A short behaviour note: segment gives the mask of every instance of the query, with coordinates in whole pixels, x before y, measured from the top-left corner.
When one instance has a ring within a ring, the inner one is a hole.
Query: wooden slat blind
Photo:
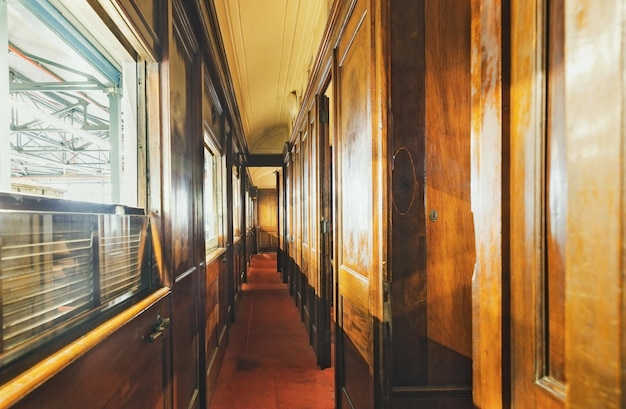
[[[140,289],[142,282],[142,245],[142,233],[145,229],[145,219],[141,216],[132,216],[102,215],[101,230],[99,241],[100,247],[100,295],[102,303],[124,294],[133,293]]]
[[[145,261],[152,259],[148,251],[147,217],[142,215],[43,213],[5,211],[0,214],[0,367],[9,361],[8,356],[21,355],[36,347],[49,338],[46,334],[58,333],[61,326],[76,316],[81,323],[84,316],[87,320],[92,310],[113,306],[150,286],[149,276],[151,272]]]
[[[2,332],[2,352],[8,351],[19,346],[31,338],[50,328],[60,321],[90,308],[93,300],[93,279],[92,258],[93,228],[96,224],[96,217],[87,215],[74,216],[55,214],[3,213],[0,217],[1,234],[2,240],[0,263],[0,273]]]

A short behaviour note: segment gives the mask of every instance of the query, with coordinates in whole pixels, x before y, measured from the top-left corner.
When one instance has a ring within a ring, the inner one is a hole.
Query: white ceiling
[[[292,121],[298,110],[301,96],[304,92],[324,30],[332,0],[214,0],[228,63],[248,147],[251,154],[280,154],[290,134]],[[254,185],[260,188],[275,187],[276,178],[271,169],[250,169]]]

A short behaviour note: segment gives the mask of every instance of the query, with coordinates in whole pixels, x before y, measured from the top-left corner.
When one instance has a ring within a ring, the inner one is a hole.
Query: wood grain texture
[[[370,90],[372,78],[367,62],[371,61],[369,16],[362,2],[359,2],[338,48],[339,57],[338,100],[338,141],[334,144],[337,148],[339,158],[337,173],[341,194],[338,200],[340,238],[339,261],[340,269],[344,265],[367,278],[372,270],[373,229],[372,152],[373,148],[371,122],[371,99]]]
[[[427,384],[427,364],[428,359],[427,338],[426,262],[426,222],[424,173],[425,169],[425,45],[424,1],[407,0],[393,3],[391,10],[390,38],[391,50],[391,107],[393,118],[393,169],[391,183],[392,206],[391,219],[391,272],[392,290],[391,299],[393,332],[392,349],[393,388]]]
[[[194,268],[179,277],[172,290],[172,323],[171,328],[172,332],[173,366],[173,396],[175,408],[188,408],[198,403],[199,383],[199,329],[197,323],[197,317],[199,305],[197,296],[198,276],[198,270]]]
[[[565,365],[568,384],[566,408],[602,407],[607,408],[621,408],[624,402],[624,351],[622,341],[624,336],[623,293],[624,271],[624,71],[624,2],[612,0],[599,2],[575,0],[566,2],[564,19],[565,23],[565,122],[567,155],[567,240],[565,262],[566,277],[565,348],[567,354]],[[601,218],[588,218],[592,214],[602,214]]]
[[[128,42],[133,49],[145,59],[157,62],[161,56],[164,41],[162,37],[167,20],[167,6],[160,0],[131,0],[122,2],[111,0],[88,0],[91,6],[99,12],[101,7],[104,20],[110,18],[122,35],[124,42]]]
[[[207,264],[206,270],[205,283],[206,288],[205,309],[206,322],[205,331],[205,360],[204,367],[207,373],[201,374],[204,379],[206,391],[206,405],[209,406],[213,391],[215,390],[217,380],[225,354],[227,343],[226,333],[228,328],[227,305],[227,299],[225,295],[227,290],[225,283],[227,270],[223,258],[226,256],[223,250],[220,254]]]
[[[84,407],[131,408],[135,407],[162,408],[167,404],[162,383],[165,372],[164,352],[169,338],[169,330],[153,344],[147,340],[152,331],[157,314],[165,315],[169,308],[169,289],[162,289],[110,320],[31,369],[2,387],[0,397],[0,408],[53,408]],[[97,367],[101,376],[93,377],[93,369]]]
[[[563,295],[564,288],[562,255],[564,236],[564,192],[565,180],[557,181],[555,176],[565,176],[563,160],[563,117],[558,113],[562,106],[562,63],[555,66],[554,51],[558,59],[558,48],[562,46],[562,39],[553,23],[557,20],[557,10],[552,10],[550,20],[539,2],[527,3],[512,2],[512,15],[511,82],[518,85],[511,87],[511,121],[510,125],[511,151],[510,220],[511,232],[524,232],[510,235],[511,251],[511,402],[517,407],[562,408],[565,391],[562,359],[556,358],[563,353]],[[543,46],[537,49],[536,44],[548,44],[541,40],[550,30],[551,37],[547,60],[543,58]],[[545,71],[548,66],[551,73],[545,78],[535,73]]]
[[[377,392],[366,385],[373,385],[378,348],[375,343],[376,339],[372,311],[380,302],[376,299],[382,295],[374,291],[370,284],[378,281],[377,248],[375,226],[379,210],[375,196],[378,183],[376,166],[381,164],[375,161],[380,149],[372,120],[375,115],[372,90],[375,83],[375,75],[371,65],[375,62],[372,48],[374,43],[372,29],[374,19],[369,1],[344,2],[345,13],[340,20],[344,22],[340,28],[335,64],[336,132],[333,143],[336,195],[336,255],[338,295],[337,308],[338,339],[336,348],[337,358],[337,396],[339,407],[344,408],[350,401],[355,407],[366,408],[373,407]]]
[[[476,263],[472,280],[472,346],[473,368],[473,398],[475,407],[495,409],[502,407],[503,385],[502,339],[503,335],[502,286],[502,202],[503,188],[502,169],[503,136],[502,121],[502,48],[502,34],[501,29],[502,3],[498,0],[472,0],[471,5],[471,69],[472,75],[471,126],[471,210],[474,216]]]
[[[193,170],[193,154],[194,140],[201,139],[201,135],[194,135],[193,118],[192,114],[195,99],[194,87],[192,83],[193,74],[192,70],[193,56],[189,53],[193,48],[194,40],[185,37],[185,17],[175,12],[174,24],[175,28],[170,46],[169,61],[170,78],[175,79],[170,88],[171,124],[171,168],[165,171],[170,172],[171,184],[171,189],[166,195],[166,200],[169,199],[169,211],[166,216],[169,220],[171,239],[171,259],[174,277],[189,269],[193,264],[193,248],[192,244],[193,232],[193,182],[192,178]]]
[[[425,147],[426,183],[425,189],[426,212],[436,211],[438,215],[436,221],[428,220],[426,224],[426,250],[427,266],[426,291],[428,340],[441,347],[429,349],[429,365],[428,374],[429,384],[471,384],[472,329],[471,302],[471,282],[475,256],[473,223],[470,205],[470,4],[459,5],[455,0],[448,1],[426,2],[425,15],[426,56],[425,113],[426,135]]]

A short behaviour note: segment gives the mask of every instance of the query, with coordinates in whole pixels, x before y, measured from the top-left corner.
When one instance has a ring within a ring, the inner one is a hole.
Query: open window
[[[102,320],[139,299],[164,282],[154,264],[149,218],[138,204],[139,184],[147,182],[138,176],[139,114],[138,100],[145,100],[142,76],[144,63],[123,45],[86,0],[0,0],[0,41],[7,53],[0,61],[0,92],[9,103],[4,105],[0,117],[0,369],[31,359],[43,357],[62,344],[78,337]]]
[[[204,157],[204,219],[205,241],[205,250],[208,253],[223,245],[223,209],[222,205],[223,201],[222,196],[222,165],[223,159],[219,151],[214,145],[210,143],[211,139],[205,134]]]
[[[0,30],[6,30],[8,74],[0,77],[0,81],[8,81],[9,98],[8,117],[9,138],[4,138],[0,148],[10,152],[10,161],[0,161],[0,190],[64,198],[92,202],[137,205],[137,112],[138,64],[85,2],[34,0],[2,2],[9,23]],[[71,12],[64,6],[64,2],[71,4]]]

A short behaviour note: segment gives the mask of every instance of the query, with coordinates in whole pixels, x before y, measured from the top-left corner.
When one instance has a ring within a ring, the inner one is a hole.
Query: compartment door
[[[382,202],[376,181],[376,166],[381,164],[375,158],[379,147],[375,140],[372,114],[374,81],[372,77],[373,71],[371,12],[364,1],[357,1],[348,19],[337,49],[337,133],[334,144],[335,154],[336,206],[337,210],[335,256],[338,289],[336,346],[337,356],[336,383],[338,408],[373,408],[376,399],[374,389],[375,363],[378,321],[376,317],[379,295],[376,284],[380,275],[379,269],[381,262],[378,252],[380,244],[378,224],[382,217],[378,204]]]

